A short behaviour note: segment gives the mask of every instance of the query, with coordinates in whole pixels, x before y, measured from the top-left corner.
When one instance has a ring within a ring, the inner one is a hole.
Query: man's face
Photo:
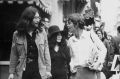
[[[45,21],[44,24],[46,28],[49,28],[50,24],[49,21]]]
[[[96,31],[100,28],[101,22],[99,18],[95,18],[95,23],[94,30]]]
[[[94,30],[96,31],[100,29],[100,22],[95,22]]]
[[[97,31],[97,34],[100,39],[104,38],[103,37],[101,31]]]
[[[41,17],[40,17],[38,12],[37,11],[33,19],[33,23],[35,26],[36,27],[40,26],[39,25],[39,23],[41,19]]]
[[[74,28],[75,30],[74,26],[73,22],[72,22],[69,20],[68,19],[67,26],[70,33],[74,33]]]

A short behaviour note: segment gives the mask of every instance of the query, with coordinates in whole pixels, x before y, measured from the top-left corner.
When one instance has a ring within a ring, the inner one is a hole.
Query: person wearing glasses
[[[48,18],[44,18],[43,21],[43,26],[47,34],[48,34],[48,29],[50,25],[50,20]]]
[[[13,38],[11,50],[10,61],[9,72],[10,74],[8,79],[46,79],[50,77],[51,77],[51,60],[49,52],[48,44],[47,35],[44,29],[40,27],[41,21],[40,23],[41,18],[39,10],[35,7],[34,6],[30,6],[26,8],[25,9],[22,14],[18,23],[16,30],[13,35]]]

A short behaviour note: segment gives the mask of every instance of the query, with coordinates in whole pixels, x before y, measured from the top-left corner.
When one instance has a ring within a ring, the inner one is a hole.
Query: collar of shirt
[[[91,33],[87,32],[89,31],[83,30],[82,35],[81,33],[80,39],[78,39],[74,36],[73,36],[70,38],[74,41],[72,42],[77,42],[78,41],[86,38],[90,36],[88,35]]]

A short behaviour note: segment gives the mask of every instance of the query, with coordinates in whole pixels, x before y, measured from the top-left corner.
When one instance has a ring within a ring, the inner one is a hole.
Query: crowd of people
[[[114,37],[108,34],[104,31],[105,23],[101,21],[100,17],[94,17],[94,13],[92,9],[86,10],[84,14],[76,13],[75,13],[68,15],[68,16],[64,22],[65,23],[63,31],[59,29],[62,26],[54,25],[49,26],[49,19],[47,18],[42,19],[41,17],[41,13],[37,8],[33,6],[29,6],[23,11],[16,27],[16,30],[13,35],[13,38],[11,50],[10,61],[9,72],[10,74],[8,79],[104,79],[101,75],[102,72],[105,76],[105,79],[109,79],[115,72],[111,70],[112,63],[115,55],[119,55],[120,54],[119,50],[120,36],[119,38],[120,32],[120,27],[119,25],[117,29],[118,33],[118,37]]]

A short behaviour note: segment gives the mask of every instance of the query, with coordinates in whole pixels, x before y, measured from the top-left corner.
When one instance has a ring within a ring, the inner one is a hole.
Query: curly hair
[[[50,38],[48,38],[49,47],[51,48],[55,48],[53,47],[58,43],[59,46],[62,47],[60,46],[64,47],[62,46],[67,46],[66,40],[63,34],[63,32],[61,32],[62,38],[61,42],[59,43],[57,42],[56,38],[57,40],[57,36],[59,32],[57,32],[53,34],[52,35]]]

